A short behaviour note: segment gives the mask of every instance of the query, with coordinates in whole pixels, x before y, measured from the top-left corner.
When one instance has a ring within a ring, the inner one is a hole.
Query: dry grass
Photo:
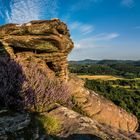
[[[140,80],[140,78],[133,78],[136,80]]]
[[[128,89],[132,89],[131,88],[128,84],[127,86],[116,85],[112,85],[112,87],[116,88],[116,87]]]
[[[102,80],[113,80],[124,79],[119,77],[108,75],[78,75],[79,78],[86,79],[86,78],[90,80],[99,80],[97,79]]]

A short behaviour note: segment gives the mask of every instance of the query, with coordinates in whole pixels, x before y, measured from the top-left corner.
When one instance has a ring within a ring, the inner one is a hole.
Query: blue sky
[[[67,23],[71,33],[71,36],[74,42],[75,47],[69,56],[69,60],[94,59],[123,59],[140,60],[140,0],[0,0],[0,24],[11,23],[11,22],[20,23],[28,22],[28,21],[36,19],[50,19],[56,17],[60,18],[63,21]]]

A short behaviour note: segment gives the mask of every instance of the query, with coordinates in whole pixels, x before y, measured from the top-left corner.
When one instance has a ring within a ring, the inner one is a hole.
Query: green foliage
[[[106,74],[111,75],[111,74],[115,75],[116,74],[116,70],[113,69],[107,66],[92,64],[93,65],[88,64],[90,65],[86,64],[82,64],[80,65],[74,64],[70,64],[72,65],[69,65],[70,72],[72,73],[83,74],[87,74],[92,75],[93,74],[97,75],[95,74],[99,75],[97,74],[103,74],[101,75],[105,74],[106,76]]]
[[[58,120],[55,118],[48,115],[49,116],[40,115],[36,118],[40,126],[44,126],[43,127],[47,132],[49,134],[53,135],[57,133],[61,130],[61,126]]]
[[[74,111],[79,113],[80,114],[85,115],[83,116],[88,116],[88,114],[82,109],[82,105],[78,104],[78,102],[77,102],[75,97],[73,95],[72,97],[72,108]]]
[[[91,63],[92,64],[79,63],[81,64],[77,63],[70,63],[69,65],[69,69],[71,73],[76,73],[81,75],[81,74],[85,75],[89,74],[87,75],[114,75],[121,76],[127,78],[133,78],[140,77],[140,65],[134,63],[122,62],[110,61],[112,62],[104,61],[106,62],[102,61],[104,62],[99,62],[95,64]]]

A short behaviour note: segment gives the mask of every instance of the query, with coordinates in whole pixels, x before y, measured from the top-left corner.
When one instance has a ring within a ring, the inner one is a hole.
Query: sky
[[[0,0],[0,25],[8,23],[16,23],[21,24],[33,20],[44,19],[59,18],[68,25],[74,45],[75,46],[69,56],[69,60],[76,60],[91,59],[98,60],[105,59],[140,60],[140,0]]]

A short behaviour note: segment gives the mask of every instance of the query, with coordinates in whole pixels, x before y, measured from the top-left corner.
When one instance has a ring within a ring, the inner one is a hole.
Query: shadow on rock
[[[25,77],[23,73],[22,68],[14,59],[10,58],[10,56],[8,52],[7,52],[3,46],[3,45],[0,41],[0,107],[4,107],[13,108],[19,107],[21,108],[23,107],[23,103],[22,98],[19,93],[22,89],[22,85],[25,79]]]
[[[63,138],[63,137],[58,138],[60,137],[53,137],[54,140],[104,140],[94,135],[88,134],[74,134],[72,135],[71,135],[67,137]]]

